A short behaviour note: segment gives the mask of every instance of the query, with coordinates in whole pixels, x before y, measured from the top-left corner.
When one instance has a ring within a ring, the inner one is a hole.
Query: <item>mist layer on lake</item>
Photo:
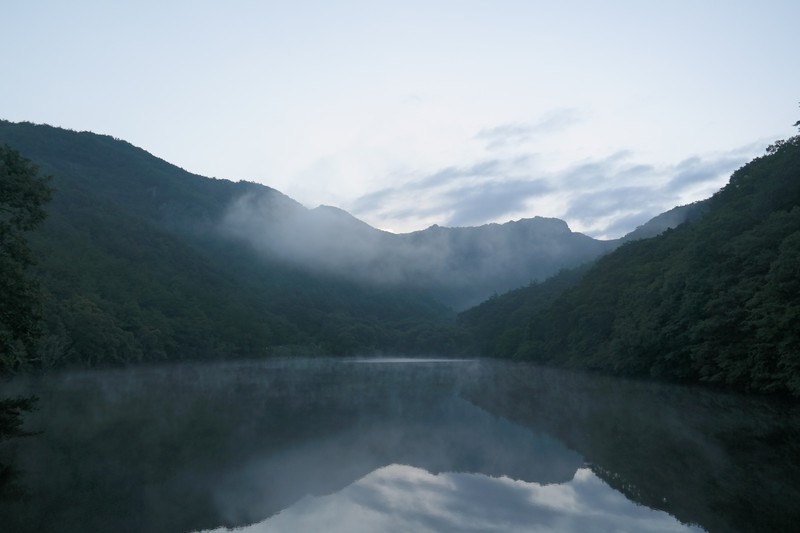
[[[480,530],[525,530],[528,524],[545,530],[583,530],[592,522],[623,530],[674,531],[689,527],[717,531],[782,530],[800,518],[794,504],[798,499],[798,408],[792,404],[677,387],[591,376],[486,360],[324,359],[182,365],[22,378],[3,384],[3,395],[37,394],[41,409],[26,418],[26,428],[40,434],[0,444],[0,463],[11,465],[17,473],[6,485],[0,511],[10,531],[193,531],[252,525],[270,531],[325,519],[329,530],[350,530],[359,516],[379,530],[463,531],[467,518]],[[326,515],[338,509],[339,524]]]

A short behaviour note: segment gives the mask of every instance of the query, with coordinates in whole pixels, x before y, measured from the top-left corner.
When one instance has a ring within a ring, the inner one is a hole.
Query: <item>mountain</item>
[[[191,174],[115,137],[32,124],[0,121],[0,141],[17,150],[53,177],[54,199],[48,206],[49,219],[31,241],[39,263],[35,271],[44,292],[47,333],[39,348],[42,364],[114,364],[182,358],[257,356],[261,354],[398,352],[417,353],[458,353],[472,349],[455,323],[452,309],[464,309],[493,295],[548,278],[560,270],[587,263],[617,247],[622,241],[600,241],[570,230],[564,221],[538,217],[505,223],[463,228],[431,227],[422,231],[397,235],[374,228],[338,208],[323,205],[311,210],[273,188],[245,181],[234,182]],[[681,221],[681,214],[660,218],[639,231],[652,233]]]
[[[459,315],[460,323],[472,333],[476,344],[494,355],[534,360],[544,363],[689,382],[703,382],[749,391],[800,394],[800,185],[800,135],[768,147],[767,153],[737,170],[724,188],[700,205],[705,214],[653,238],[625,244],[582,271],[571,272],[491,300]]]
[[[272,195],[248,194],[235,201],[223,217],[222,226],[228,234],[250,244],[266,257],[279,257],[301,268],[334,275],[363,283],[424,291],[444,303],[457,309],[464,309],[496,294],[548,277],[561,269],[590,261],[617,246],[619,241],[600,241],[570,230],[566,223],[558,219],[534,218],[505,223],[463,228],[443,228],[435,225],[421,231],[398,235],[378,230],[336,208],[324,207],[308,210],[281,205],[283,200]]]
[[[708,201],[704,200],[687,205],[677,207],[658,215],[621,238],[622,243],[654,237],[659,235],[668,230],[673,229],[686,222],[691,222],[703,217],[708,211]]]
[[[257,357],[263,355],[372,352],[377,350],[409,352],[452,351],[456,337],[452,312],[426,294],[389,287],[370,287],[346,279],[300,269],[279,257],[266,257],[226,233],[221,223],[232,204],[249,194],[268,199],[283,212],[307,212],[304,207],[273,189],[250,183],[211,179],[190,174],[125,142],[106,136],[22,123],[0,122],[0,143],[6,143],[39,166],[42,173],[52,174],[53,200],[47,205],[48,217],[41,229],[30,236],[31,246],[38,263],[33,272],[42,287],[46,334],[40,344],[38,356],[40,365],[105,365],[190,358],[231,357]]]
[[[34,272],[43,290],[46,333],[39,348],[40,365],[103,365],[188,358],[259,356],[263,354],[399,352],[412,353],[460,353],[465,344],[449,307],[463,308],[496,293],[546,277],[560,268],[591,260],[616,245],[571,232],[563,221],[539,218],[477,228],[439,228],[402,235],[379,231],[338,208],[323,206],[310,210],[275,189],[253,183],[222,180],[191,174],[115,137],[32,124],[0,121],[0,141],[34,162],[42,173],[52,175],[53,197],[44,226],[30,238],[38,263]]]
[[[405,275],[407,280],[431,291],[444,301],[459,309],[474,305],[496,294],[548,278],[562,269],[586,263],[615,248],[619,243],[615,241],[602,241],[571,231],[565,222],[559,219],[535,217],[501,224],[489,224],[473,228],[444,228],[435,226],[422,231],[400,236],[401,244],[393,248],[395,254],[406,254],[406,260],[401,256],[398,263],[406,265]]]

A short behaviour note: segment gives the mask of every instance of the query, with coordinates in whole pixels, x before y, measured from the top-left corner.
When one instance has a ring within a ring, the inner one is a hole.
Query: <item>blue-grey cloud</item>
[[[686,201],[702,187],[712,192],[715,185],[721,186],[729,175],[750,157],[752,146],[723,153],[689,158],[674,165],[658,166],[636,161],[634,153],[623,149],[600,159],[587,160],[559,171],[546,173],[537,169],[536,154],[511,157],[489,157],[469,165],[447,167],[414,181],[373,192],[360,198],[349,207],[357,214],[378,213],[387,220],[434,219],[436,223],[453,226],[478,225],[490,222],[505,222],[514,217],[553,216],[564,219],[574,228],[599,238],[615,238],[633,230],[645,221]],[[520,135],[527,131],[524,127],[493,129],[492,134]],[[529,205],[550,205],[550,210],[546,213],[527,211]]]
[[[534,128],[529,125],[518,123],[513,123],[482,130],[478,134],[476,138],[487,142],[487,148],[492,149],[528,141],[534,134]]]
[[[518,157],[508,160],[490,159],[478,162],[469,166],[458,167],[454,166],[445,168],[422,178],[399,186],[382,189],[360,197],[348,206],[351,211],[360,214],[382,211],[396,219],[400,216],[418,216],[434,214],[443,210],[460,209],[462,200],[467,201],[478,196],[483,189],[497,200],[515,200],[513,193],[504,191],[514,191],[529,194],[541,192],[543,183],[533,185],[531,180],[520,178],[508,180],[508,176],[514,173],[528,161],[527,157]],[[441,188],[441,201],[434,207],[421,204],[387,212],[386,207],[401,197],[437,189]],[[474,185],[475,180],[484,181],[485,185]],[[513,210],[507,209],[498,211],[498,215]]]
[[[631,231],[649,219],[680,204],[682,199],[700,186],[711,187],[715,185],[721,186],[730,174],[747,160],[751,147],[709,156],[694,156],[671,166],[660,167],[632,162],[633,154],[623,151],[600,160],[583,163],[555,176],[554,181],[558,183],[557,190],[564,192],[575,191],[561,216],[573,225],[591,229],[590,234],[596,237],[617,237]]]
[[[718,180],[721,175],[729,175],[732,171],[745,163],[748,159],[740,155],[733,154],[727,155],[727,154],[717,159],[709,160],[705,160],[695,156],[681,162],[675,166],[675,174],[665,186],[665,190],[670,191],[678,191],[696,185]]]
[[[569,219],[588,219],[604,217],[619,211],[633,208],[638,209],[654,200],[654,190],[649,187],[617,187],[578,195],[571,199],[568,208],[563,215]]]
[[[378,211],[389,201],[391,201],[393,197],[397,195],[400,189],[392,187],[382,189],[369,193],[358,198],[348,206],[349,210],[357,214],[368,213]]]
[[[402,195],[439,187],[443,187],[467,178],[495,178],[501,176],[503,171],[503,162],[496,159],[490,159],[465,167],[447,167],[419,180],[410,182],[396,187],[390,187],[378,190],[360,197],[350,204],[349,209],[356,213],[368,213],[382,210],[388,202]],[[420,214],[416,210],[408,213]]]
[[[558,174],[558,180],[562,187],[575,188],[579,191],[594,187],[601,182],[610,183],[610,177],[619,174],[621,166],[633,155],[630,151],[619,151],[599,160],[583,162],[568,169]],[[653,169],[646,165],[634,165],[623,170],[630,179],[630,173],[634,168],[640,168],[642,173],[649,172]]]
[[[530,141],[540,136],[550,135],[563,130],[581,121],[580,114],[574,109],[560,109],[549,113],[533,124],[515,123],[504,124],[490,128],[482,129],[475,138],[486,142],[486,148],[490,150],[516,145]]]
[[[653,218],[653,209],[649,209],[645,210],[640,210],[620,217],[614,221],[603,229],[604,233],[608,235],[625,235]]]
[[[418,468],[394,464],[374,471],[336,493],[316,498],[306,498],[271,518],[241,529],[245,533],[266,533],[276,531],[392,531],[457,532],[500,531],[515,532],[537,531],[550,533],[559,532],[608,531],[701,532],[698,526],[686,526],[665,512],[638,505],[610,487],[587,468],[578,469],[571,481],[560,484],[527,483],[503,477],[497,478],[476,474],[446,472],[436,475]]]
[[[491,177],[500,174],[503,170],[501,161],[496,159],[492,159],[477,163],[468,167],[449,167],[439,171],[413,184],[412,188],[421,189],[429,187],[445,185],[462,178],[477,177]]]
[[[490,182],[451,191],[448,195],[454,212],[448,220],[447,225],[456,226],[479,225],[518,212],[524,208],[527,201],[532,198],[541,196],[552,190],[551,186],[543,179],[537,180],[515,180],[500,182]]]

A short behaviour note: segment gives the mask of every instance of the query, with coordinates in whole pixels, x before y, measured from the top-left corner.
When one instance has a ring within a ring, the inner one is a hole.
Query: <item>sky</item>
[[[560,533],[595,531],[633,531],[657,533],[700,533],[701,527],[683,524],[665,512],[634,503],[602,481],[590,468],[578,468],[573,479],[566,483],[539,483],[478,474],[447,472],[432,474],[420,468],[396,464],[377,469],[338,492],[317,497],[308,495],[293,505],[258,523],[240,528],[222,528],[198,533],[270,533],[292,531],[324,531],[332,533],[387,531],[443,532],[474,533],[486,531]]]
[[[205,176],[258,182],[273,187],[311,208],[321,204],[340,207],[376,227],[395,232],[415,231],[432,225],[469,226],[540,216],[563,218],[572,229],[599,238],[616,238],[665,210],[708,197],[726,183],[731,172],[762,152],[771,142],[794,135],[800,114],[799,32],[800,4],[797,0],[543,1],[488,0],[320,1],[30,1],[5,4],[0,46],[5,51],[0,86],[0,118],[113,135],[187,170]]]

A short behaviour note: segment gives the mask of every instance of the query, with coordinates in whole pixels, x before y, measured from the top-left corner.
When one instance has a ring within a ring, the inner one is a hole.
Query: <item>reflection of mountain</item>
[[[697,523],[709,531],[791,531],[800,523],[800,489],[796,481],[800,478],[800,408],[796,405],[693,389],[562,372],[517,364],[498,370],[491,387],[474,390],[468,397],[491,412],[553,435],[584,456],[596,474],[632,499],[650,507],[665,510],[685,523]]]
[[[10,517],[3,526],[12,531],[177,531],[246,524],[262,520],[308,494],[322,495],[338,491],[374,470],[398,462],[434,472],[474,472],[544,484],[569,482],[584,460],[552,438],[498,418],[453,395],[481,375],[478,362],[374,365],[323,360],[285,363],[172,367],[48,377],[32,389],[17,381],[8,393],[38,392],[43,409],[29,418],[30,429],[44,431],[16,451],[16,463],[23,474],[20,482],[32,493],[28,501],[0,504],[0,514]]]
[[[264,518],[266,510],[276,511],[306,494],[320,495],[335,492],[370,472],[390,464],[410,465],[431,472],[473,472],[495,477],[504,476],[537,483],[565,483],[584,462],[581,457],[546,435],[528,430],[487,413],[462,400],[447,396],[410,397],[398,391],[394,384],[387,384],[395,397],[387,402],[381,392],[383,383],[359,400],[367,403],[355,405],[346,398],[337,398],[328,404],[342,410],[349,422],[345,428],[268,453],[255,452],[251,459],[226,474],[215,493],[217,505],[233,523],[247,523]]]
[[[26,385],[22,380],[9,383],[6,394],[38,393],[42,409],[27,419],[30,431],[44,431],[13,450],[11,440],[0,447],[0,462],[13,455],[29,500],[0,503],[4,531],[182,531],[242,525],[263,520],[308,495],[333,494],[387,464],[405,464],[436,474],[475,473],[542,485],[568,483],[587,462],[594,474],[632,500],[712,531],[790,531],[799,521],[800,409],[795,405],[701,391],[539,369],[528,365],[483,361],[429,364],[369,364],[331,360],[298,360],[255,364],[190,365],[45,377]]]
[[[599,531],[674,532],[695,531],[699,528],[682,527],[679,522],[668,514],[637,505],[609,487],[587,468],[578,469],[572,479],[564,483],[547,485],[467,473],[445,473],[434,475],[422,469],[395,464],[374,471],[338,492],[324,497],[305,499],[265,521],[239,530],[243,533],[306,531],[345,532],[349,533],[391,531],[452,533],[496,531],[507,533],[521,532],[560,533]]]

